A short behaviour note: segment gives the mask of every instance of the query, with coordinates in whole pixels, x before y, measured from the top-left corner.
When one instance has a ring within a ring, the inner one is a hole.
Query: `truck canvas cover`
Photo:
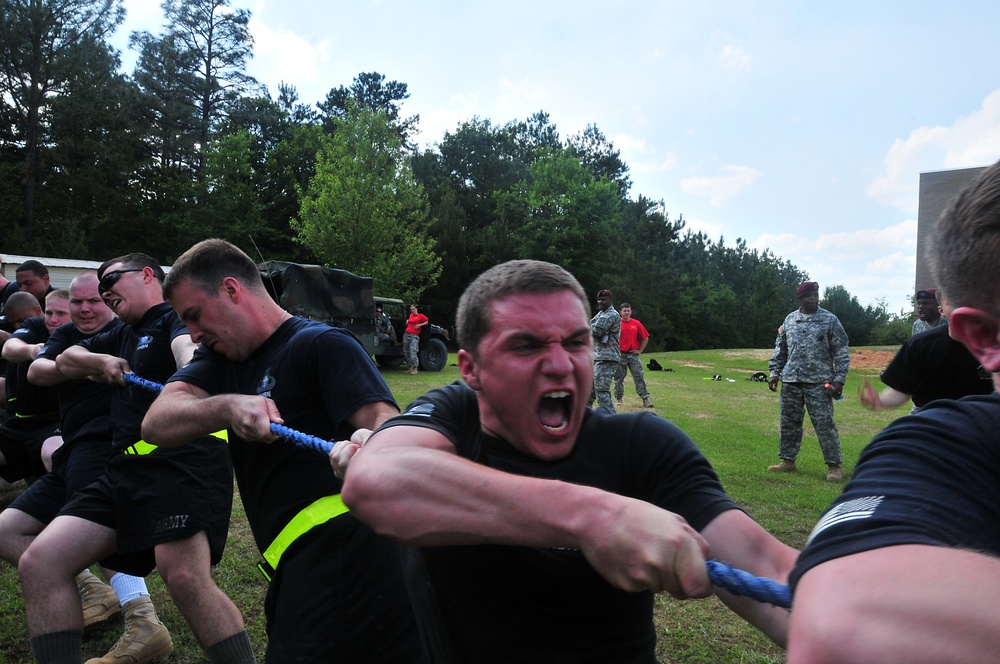
[[[353,321],[358,319],[368,321],[372,320],[374,308],[374,283],[372,278],[359,276],[345,270],[279,261],[267,261],[258,265],[265,286],[277,302],[291,314],[325,322],[332,325],[350,328]]]

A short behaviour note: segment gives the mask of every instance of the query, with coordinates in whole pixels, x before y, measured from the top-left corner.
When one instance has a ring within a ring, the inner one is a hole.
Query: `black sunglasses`
[[[100,280],[98,288],[100,296],[102,296],[116,284],[124,273],[133,272],[139,272],[144,270],[146,268],[143,267],[139,268],[130,268],[111,271],[104,274]]]

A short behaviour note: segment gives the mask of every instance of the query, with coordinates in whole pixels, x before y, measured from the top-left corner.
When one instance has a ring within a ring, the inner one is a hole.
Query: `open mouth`
[[[560,432],[568,426],[572,402],[569,391],[561,390],[544,394],[538,409],[539,419],[544,427],[554,432]]]

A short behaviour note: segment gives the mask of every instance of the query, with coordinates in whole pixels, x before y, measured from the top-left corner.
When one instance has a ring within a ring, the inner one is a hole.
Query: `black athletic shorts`
[[[50,419],[21,418],[12,416],[0,426],[0,451],[8,463],[0,467],[0,477],[9,482],[13,482],[21,479],[38,477],[44,475],[46,471],[41,461],[41,448],[45,440],[54,435],[59,435],[59,421]]]
[[[227,536],[232,507],[233,489],[232,468],[225,442],[213,437],[206,437],[176,448],[163,448],[146,455],[114,454],[106,473],[71,499],[59,514],[79,517],[115,530],[117,534],[117,553],[101,562],[106,567],[137,576],[147,576],[155,566],[154,547],[159,544],[187,539],[202,531],[207,533],[213,566],[221,560]]]
[[[12,502],[10,507],[21,511],[46,524],[50,523],[65,505],[71,496],[98,479],[105,471],[114,452],[111,445],[110,416],[105,415],[93,419],[74,433],[73,437],[54,452],[52,458],[52,472],[45,474]]]

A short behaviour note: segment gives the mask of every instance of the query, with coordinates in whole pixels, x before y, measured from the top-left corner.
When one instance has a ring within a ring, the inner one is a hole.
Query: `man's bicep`
[[[172,339],[170,345],[175,360],[176,366],[178,369],[187,365],[191,360],[198,347],[191,339],[190,335],[186,334],[182,334]]]
[[[434,429],[420,426],[396,425],[381,429],[372,435],[365,444],[366,451],[378,452],[401,447],[417,447],[456,454],[456,448],[449,438],[442,433]]]
[[[347,418],[347,422],[355,429],[359,429],[363,428],[367,429],[374,430],[380,426],[389,419],[399,414],[399,412],[395,405],[389,402],[379,401],[365,404],[349,416]]]
[[[904,545],[874,549],[826,561],[806,571],[796,586],[789,641],[789,662],[821,661],[816,657],[837,642],[841,661],[875,662],[894,661],[995,661],[1000,647],[1000,615],[995,610],[995,598],[1000,591],[1000,560],[993,556],[960,549],[923,545]]]
[[[190,383],[185,382],[182,380],[178,380],[167,383],[163,388],[160,397],[164,402],[169,402],[173,399],[195,398],[202,399],[210,396],[208,392]]]

